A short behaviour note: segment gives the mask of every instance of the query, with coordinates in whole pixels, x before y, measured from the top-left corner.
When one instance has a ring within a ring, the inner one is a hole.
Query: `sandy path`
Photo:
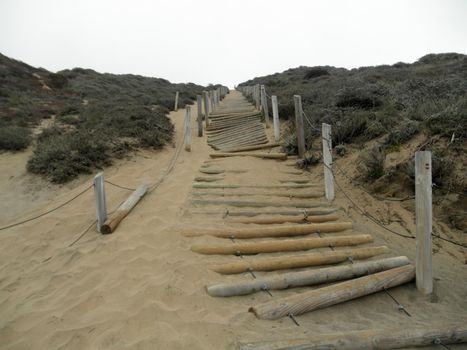
[[[91,231],[73,247],[67,247],[94,218],[93,193],[87,193],[71,205],[40,220],[3,232],[0,236],[2,251],[0,259],[0,347],[6,349],[217,349],[230,347],[237,341],[281,339],[341,330],[409,327],[467,321],[467,273],[460,261],[443,250],[434,255],[436,303],[421,297],[413,285],[399,287],[390,292],[413,314],[410,318],[399,312],[388,296],[381,293],[298,317],[299,328],[288,319],[261,322],[246,310],[253,304],[269,300],[270,296],[265,293],[229,298],[210,298],[203,287],[213,282],[252,278],[249,274],[234,276],[221,276],[207,269],[209,262],[234,261],[237,257],[204,256],[192,253],[189,249],[194,242],[220,241],[213,237],[186,238],[179,234],[179,228],[188,227],[223,225],[222,216],[190,214],[194,207],[190,204],[193,179],[211,151],[204,138],[193,135],[191,152],[182,151],[173,171],[158,189],[146,196],[114,234],[103,236]],[[167,148],[153,157],[154,153],[143,152],[131,162],[123,162],[105,172],[110,180],[132,187],[143,181],[152,182],[162,174],[174,153],[174,148]],[[219,167],[250,170],[243,174],[227,173],[225,183],[269,183],[285,176],[279,171],[291,170],[292,161],[281,162],[248,158],[234,158],[216,161]],[[338,193],[335,205],[343,207],[342,217],[346,219],[348,213],[356,225],[355,232],[370,233],[375,237],[375,244],[387,244],[391,249],[391,256],[405,254],[413,261],[415,243],[387,233],[351,210],[342,195]],[[108,187],[108,207],[112,208],[128,195],[126,191]],[[178,130],[174,140],[179,141],[184,110],[170,114]],[[305,176],[318,183],[322,183],[322,169],[318,169]],[[382,212],[388,209],[363,197],[358,199]],[[298,289],[273,293],[273,298],[298,293]],[[234,91],[226,99],[225,103],[240,96]],[[74,190],[78,193],[85,183]]]

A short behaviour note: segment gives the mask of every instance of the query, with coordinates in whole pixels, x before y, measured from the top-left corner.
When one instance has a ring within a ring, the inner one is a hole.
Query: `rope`
[[[0,231],[10,228],[18,226],[28,222],[32,221],[49,214],[63,207],[69,203],[73,201],[82,195],[94,186],[90,185],[87,187],[82,191],[70,199],[54,208],[49,210],[34,217],[15,223],[7,225],[3,227],[0,227]]]
[[[130,191],[132,191],[136,190],[135,188],[131,188],[116,184],[107,180],[103,180],[107,183],[118,188]]]

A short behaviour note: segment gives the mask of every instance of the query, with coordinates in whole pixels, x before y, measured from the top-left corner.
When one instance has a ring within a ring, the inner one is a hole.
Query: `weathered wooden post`
[[[256,84],[254,87],[254,96],[256,109],[260,110],[260,88],[259,84]]]
[[[433,291],[432,252],[432,242],[431,238],[432,230],[432,175],[431,152],[427,151],[419,151],[415,153],[415,186],[416,224],[416,285],[418,290],[425,294],[431,294]]]
[[[187,151],[191,151],[191,106],[186,106],[184,127],[185,133],[184,138],[185,150]]]
[[[305,146],[304,127],[302,109],[301,96],[299,95],[294,95],[295,116],[296,126],[296,130],[298,150],[298,154],[299,158],[303,158],[305,154]]]
[[[175,97],[174,111],[177,111],[178,109],[178,107],[179,93],[177,90]]]
[[[332,168],[332,146],[331,129],[331,125],[322,122],[322,134],[323,156],[324,168],[325,190],[325,196],[327,200],[333,200],[335,195],[334,192],[334,183]]]
[[[205,125],[206,129],[208,128],[209,124],[209,98],[208,93],[207,91],[203,91],[204,102],[205,116]]]
[[[273,119],[274,137],[276,142],[279,142],[280,138],[280,125],[279,120],[278,107],[277,96],[273,95],[272,94],[271,98],[273,114]]]
[[[261,85],[261,106],[265,120],[266,128],[269,128],[270,126],[269,116],[268,109],[267,94],[266,96],[265,86],[263,85]]]
[[[197,115],[198,133],[198,137],[202,137],[203,135],[203,123],[202,104],[202,97],[201,95],[197,95]]]
[[[97,231],[101,232],[101,228],[107,219],[106,201],[105,192],[105,186],[104,177],[102,171],[95,176],[93,180],[94,186],[94,190],[96,202]]]
[[[215,106],[213,96],[213,90],[209,90],[209,94],[210,106],[210,110],[213,111],[214,111],[215,107],[214,109]]]

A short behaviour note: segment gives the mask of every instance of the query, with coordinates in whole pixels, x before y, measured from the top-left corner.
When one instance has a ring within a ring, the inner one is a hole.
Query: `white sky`
[[[231,86],[254,77],[270,74],[301,65],[331,65],[350,68],[367,65],[390,64],[400,61],[411,62],[428,53],[451,52],[467,53],[467,0],[274,0],[173,0],[167,1],[129,0],[0,0],[0,52],[10,57],[54,71],[76,67],[91,68],[100,72],[129,73],[165,78],[173,82],[222,83]]]

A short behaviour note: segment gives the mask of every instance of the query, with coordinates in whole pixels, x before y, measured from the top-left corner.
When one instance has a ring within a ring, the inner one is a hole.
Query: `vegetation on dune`
[[[455,53],[425,55],[413,64],[401,63],[371,67],[363,67],[349,70],[327,66],[315,67],[299,67],[271,75],[252,79],[239,85],[264,84],[269,95],[277,95],[279,103],[280,118],[291,119],[283,143],[284,151],[296,154],[297,148],[295,133],[293,95],[301,95],[303,108],[308,121],[304,120],[307,150],[320,149],[320,123],[325,122],[331,124],[333,129],[333,143],[337,155],[346,157],[351,148],[363,149],[368,141],[374,140],[358,156],[359,168],[362,172],[361,180],[374,190],[392,196],[403,196],[414,192],[414,171],[412,159],[396,161],[397,165],[387,166],[387,156],[400,150],[417,135],[423,135],[421,149],[432,150],[434,196],[456,194],[449,200],[444,200],[442,205],[460,206],[463,214],[449,215],[450,223],[459,221],[459,217],[466,219],[465,193],[467,193],[466,162],[465,154],[467,138],[467,56]]]
[[[32,143],[31,129],[40,125],[43,119],[54,116],[54,121],[51,126],[42,130],[34,144],[33,154],[27,165],[29,171],[46,176],[53,182],[65,182],[82,173],[86,173],[110,164],[113,158],[125,155],[128,151],[137,147],[150,148],[159,148],[172,140],[173,126],[166,115],[173,108],[175,92],[180,92],[178,107],[182,108],[193,101],[206,88],[192,83],[184,84],[173,84],[163,79],[129,75],[101,74],[89,69],[78,68],[52,73],[44,69],[33,67],[0,54],[0,150],[19,150],[27,148]]]

